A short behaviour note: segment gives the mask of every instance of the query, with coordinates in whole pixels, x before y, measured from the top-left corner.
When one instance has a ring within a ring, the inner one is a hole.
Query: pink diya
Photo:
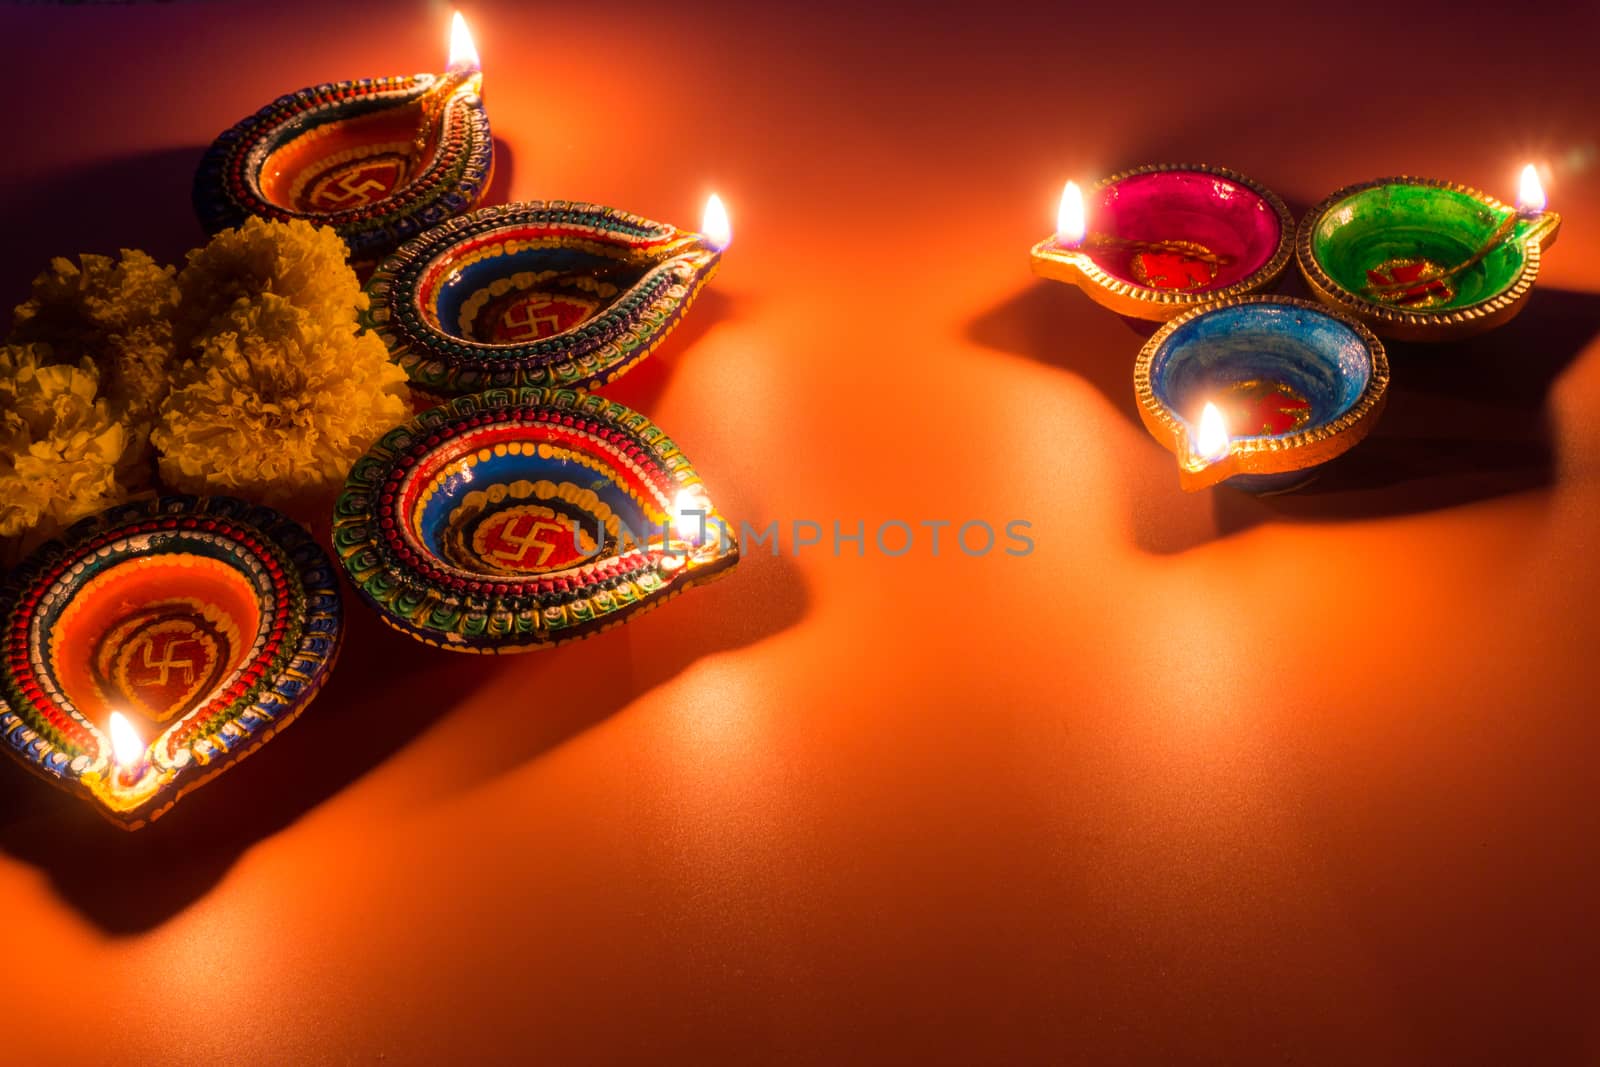
[[[1200,165],[1149,165],[1117,174],[1094,185],[1085,199],[1075,183],[1068,182],[1061,201],[1056,233],[1032,249],[1032,267],[1040,276],[1077,285],[1095,301],[1122,315],[1163,322],[1195,306],[1268,288],[1280,280],[1292,256],[1294,225],[1285,203],[1275,194],[1242,174],[1223,168]]]
[[[181,797],[253,752],[299,715],[318,693],[336,658],[342,631],[341,604],[331,561],[303,528],[271,509],[223,497],[170,496],[118,506],[74,525],[62,539],[43,545],[8,576],[0,597],[0,745],[32,772],[91,801],[98,811],[125,829],[137,829],[166,811]]]
[[[475,206],[489,186],[493,165],[492,138],[481,94],[482,74],[471,38],[459,13],[453,18],[450,57],[447,72],[321,84],[284,96],[221,134],[203,157],[195,178],[192,200],[208,234],[231,228],[253,215],[280,221],[298,218],[336,229],[358,263],[376,260],[408,238]]]

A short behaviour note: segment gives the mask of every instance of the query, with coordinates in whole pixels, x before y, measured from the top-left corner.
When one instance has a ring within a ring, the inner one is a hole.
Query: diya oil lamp
[[[355,262],[373,262],[411,236],[475,206],[488,188],[493,167],[493,149],[477,53],[459,12],[453,18],[449,63],[445,72],[322,84],[284,96],[221,134],[203,157],[195,178],[193,200],[202,225],[209,234],[238,225],[251,215],[280,221],[297,218],[332,227],[344,239]]]
[[[1542,254],[1555,240],[1561,219],[1545,209],[1545,196],[1535,167],[1525,166],[1516,207],[1507,206],[1484,192],[1455,183],[1404,177],[1362,183],[1341,189],[1313,209],[1299,224],[1296,259],[1308,283],[1320,300],[1360,319],[1382,336],[1405,341],[1444,341],[1473,335],[1507,322],[1524,308],[1538,275]]]
[[[1032,248],[1032,268],[1037,275],[1078,286],[1094,300],[1121,315],[1161,322],[1205,303],[1266,289],[1279,281],[1291,257],[1294,225],[1287,208],[1277,195],[1243,175],[1225,168],[1197,165],[1149,165],[1117,174],[1092,186],[1086,198],[1074,182],[1067,183],[1060,205],[1056,233]]]
[[[732,234],[722,200],[713,194],[707,203],[699,235],[599,205],[563,201],[515,203],[483,209],[453,220],[405,244],[380,265],[366,287],[371,303],[364,317],[417,388],[439,395],[459,395],[489,388],[568,386],[590,387],[614,380],[661,344],[717,269]]]
[[[1231,298],[1183,313],[1160,328],[1144,346],[1135,365],[1134,382],[1142,419],[1150,433],[1177,457],[1181,487],[1192,492],[1220,483],[1255,493],[1283,492],[1310,482],[1322,465],[1356,445],[1374,426],[1387,398],[1389,369],[1382,343],[1358,320],[1307,301],[1273,295]]]
[[[43,545],[10,575],[0,595],[0,733],[9,752],[32,771],[90,800],[99,812],[125,828],[136,829],[167,811],[179,798],[254,751],[301,712],[319,691],[335,660],[343,630],[340,603],[332,562],[304,529],[275,511],[228,498],[169,496],[113,508],[72,527],[62,539]]]
[[[334,512],[334,548],[353,584],[389,625],[429,645],[465,652],[508,653],[551,647],[613,627],[693,586],[720,576],[738,561],[738,544],[710,503],[687,457],[645,416],[596,395],[565,389],[509,388],[456,398],[387,433],[354,466]]]

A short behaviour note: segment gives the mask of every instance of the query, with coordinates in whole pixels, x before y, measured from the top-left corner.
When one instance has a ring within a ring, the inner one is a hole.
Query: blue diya
[[[589,387],[613,380],[655,349],[676,326],[718,266],[729,236],[720,199],[708,202],[704,236],[598,205],[557,201],[517,203],[475,211],[406,243],[369,279],[367,320],[417,387],[436,394],[456,395],[494,388],[566,386]]]
[[[202,225],[209,234],[238,225],[251,215],[281,221],[298,218],[334,228],[345,241],[354,261],[375,261],[406,239],[475,206],[488,188],[493,168],[492,137],[481,94],[482,77],[471,41],[458,13],[455,17],[449,68],[443,73],[326,83],[285,95],[221,134],[203,157],[194,181],[193,200]]]
[[[249,754],[297,716],[319,691],[336,657],[342,632],[341,606],[331,561],[303,528],[271,509],[221,497],[168,496],[113,508],[78,524],[31,555],[0,588],[0,734],[7,750],[30,770],[92,801],[100,812],[125,828],[136,829],[167,811],[179,798]]]
[[[356,588],[390,625],[425,643],[452,650],[482,653],[516,652],[548,647],[607,629],[733,567],[739,547],[723,519],[713,509],[687,457],[647,418],[622,405],[577,390],[497,389],[454,399],[387,433],[354,467],[335,509],[334,548]]]
[[[1306,301],[1276,296],[1238,297],[1187,312],[1166,324],[1142,347],[1133,378],[1143,420],[1149,432],[1178,458],[1181,485],[1190,492],[1220,483],[1255,493],[1283,492],[1311,481],[1320,466],[1354,446],[1370,432],[1386,401],[1390,373],[1382,344],[1361,322]]]

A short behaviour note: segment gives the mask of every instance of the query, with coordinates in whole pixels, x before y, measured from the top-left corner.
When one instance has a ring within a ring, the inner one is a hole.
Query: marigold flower
[[[408,408],[404,373],[390,361],[383,343],[374,335],[357,332],[352,318],[324,319],[276,292],[265,292],[213,320],[193,362],[183,369],[181,382],[165,400],[152,439],[160,454],[160,473],[166,484],[184,491],[234,493],[280,505],[301,494],[331,491],[341,485],[349,468],[377,437],[404,419]],[[352,294],[355,277],[344,267]]]
[[[144,251],[123,249],[118,258],[85,253],[77,263],[58,257],[33,281],[30,298],[15,309],[11,342],[47,344],[53,360],[72,364],[88,356],[99,366],[102,392],[120,419],[144,430],[166,392],[169,373],[176,354],[172,324],[180,297],[174,268],[158,264]]]
[[[85,358],[74,364],[53,363],[54,354],[44,345],[0,345],[0,538],[41,542],[76,520],[121,501],[126,495],[116,476],[127,442],[127,430],[113,419],[109,403],[98,395],[99,373],[92,360]]]
[[[277,223],[253,217],[236,228],[217,233],[206,246],[189,253],[187,265],[178,273],[177,283],[182,294],[181,335],[196,339],[215,329],[214,321],[264,294],[272,294],[305,311],[329,327],[355,325],[357,311],[366,307],[367,299],[347,261],[347,247],[334,230],[297,219]]]

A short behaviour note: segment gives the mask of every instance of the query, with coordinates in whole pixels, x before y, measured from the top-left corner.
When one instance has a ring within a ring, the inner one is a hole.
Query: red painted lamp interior
[[[88,582],[77,593],[48,636],[52,669],[65,696],[88,718],[103,723],[111,710],[121,711],[143,726],[146,737],[173,720],[203,706],[248,659],[262,621],[259,595],[247,576],[235,567],[199,555],[173,553],[126,560]]]
[[[422,145],[414,145],[422,119],[419,105],[380,111],[361,117],[317,126],[274,149],[262,165],[259,181],[262,194],[270,201],[294,213],[316,215],[351,210],[382,201],[406,186],[414,175],[425,172],[437,148],[437,130],[430,127]]]

